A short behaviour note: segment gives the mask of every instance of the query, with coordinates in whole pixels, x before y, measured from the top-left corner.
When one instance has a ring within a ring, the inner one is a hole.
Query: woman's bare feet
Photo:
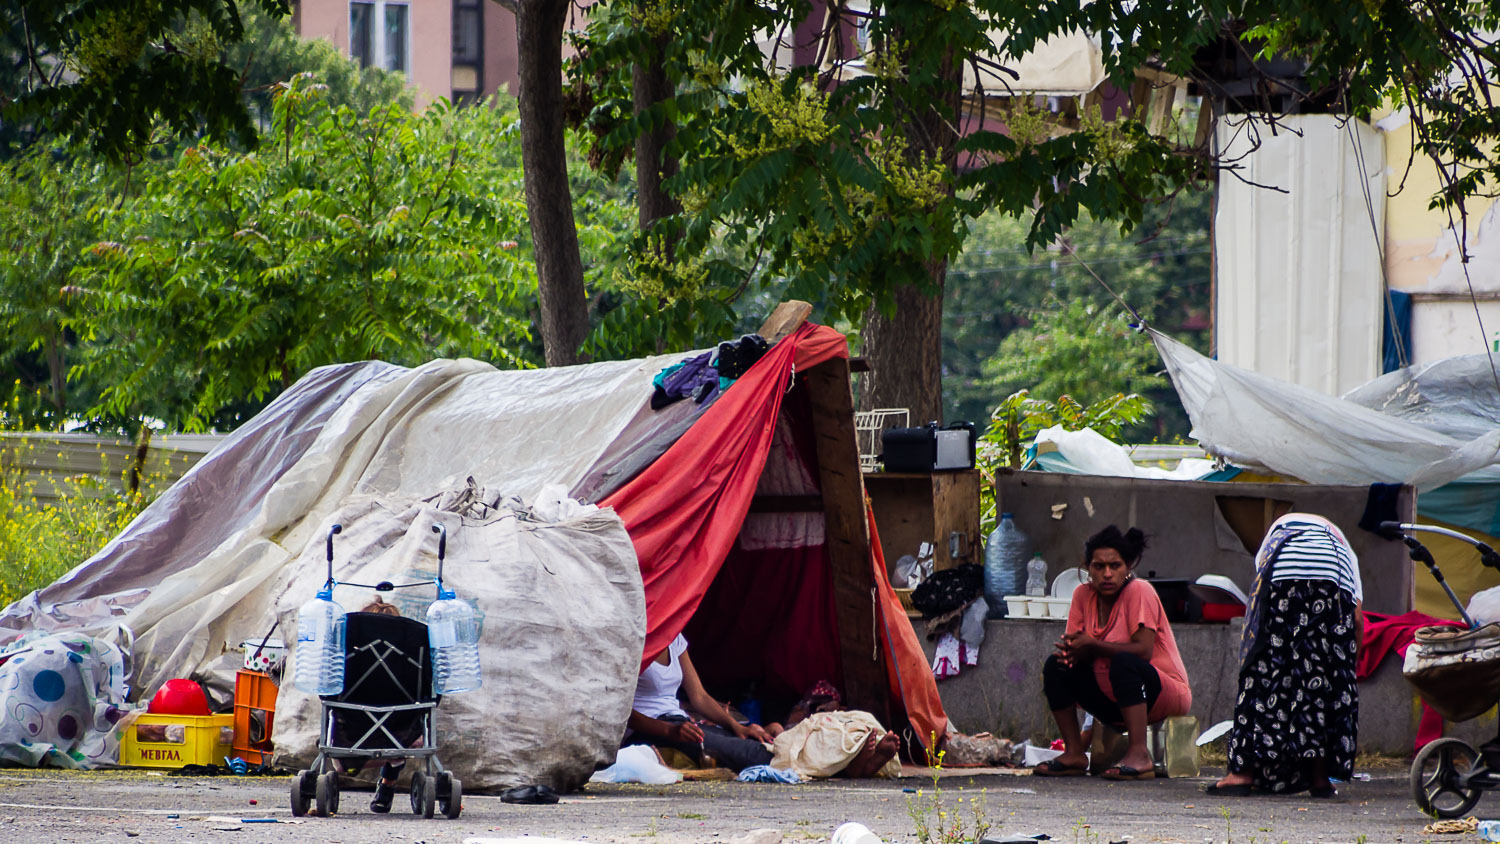
[[[878,739],[873,731],[867,738],[861,749],[839,775],[856,778],[873,777],[900,751],[900,738],[893,732],[887,732]]]
[[[1252,778],[1249,774],[1243,773],[1231,773],[1217,781],[1216,787],[1221,789],[1239,786],[1250,786],[1253,782]]]

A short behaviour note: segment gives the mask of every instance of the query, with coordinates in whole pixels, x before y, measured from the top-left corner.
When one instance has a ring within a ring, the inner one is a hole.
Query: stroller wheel
[[[420,771],[415,771],[411,774],[410,787],[410,798],[412,813],[420,815],[422,812],[422,798],[425,788],[424,782],[426,778],[425,774]]]
[[[413,772],[411,782],[411,803],[413,813],[426,818],[433,818],[436,802],[436,778],[419,772]]]
[[[329,771],[317,777],[315,791],[317,814],[322,817],[329,817],[337,813],[339,801],[338,776],[336,772]]]
[[[310,793],[314,791],[312,784],[314,776],[310,770],[301,770],[292,779],[290,794],[291,794],[291,810],[294,817],[302,817],[307,814],[310,803]]]
[[[1457,738],[1442,738],[1425,745],[1413,760],[1410,777],[1413,796],[1418,806],[1424,813],[1437,818],[1456,818],[1468,812],[1478,801],[1482,792],[1478,787],[1466,785],[1461,779],[1478,766],[1478,754],[1470,745]]]
[[[449,773],[439,774],[439,786],[438,807],[447,819],[457,819],[461,811],[462,794],[461,781]]]

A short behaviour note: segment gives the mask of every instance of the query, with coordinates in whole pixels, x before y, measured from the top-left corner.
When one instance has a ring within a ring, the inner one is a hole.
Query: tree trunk
[[[909,408],[911,425],[921,425],[933,420],[942,421],[941,376],[941,293],[930,297],[916,287],[908,285],[897,288],[895,314],[888,319],[873,308],[867,311],[861,341],[862,355],[870,363],[870,371],[861,376],[858,405],[862,411],[883,408]],[[945,262],[931,269],[940,288],[947,271]]]
[[[942,346],[941,342],[943,293],[948,265],[946,258],[927,263],[931,292],[925,292],[916,285],[900,285],[895,291],[895,311],[888,319],[875,308],[867,310],[860,348],[870,367],[860,383],[859,409],[909,408],[913,426],[943,420],[941,369]],[[939,71],[950,93],[948,101],[923,103],[902,131],[908,140],[907,159],[920,165],[923,156],[939,156],[951,171],[957,161],[957,133],[955,128],[962,90],[960,65],[949,56]]]
[[[570,6],[569,0],[523,0],[515,5],[520,90],[519,101],[525,193],[538,273],[540,326],[546,362],[550,367],[582,362],[580,348],[589,332],[589,318],[566,162],[562,100],[562,34]]]
[[[642,232],[648,232],[658,220],[681,212],[681,204],[664,190],[663,183],[678,172],[677,159],[666,154],[667,145],[676,135],[676,125],[670,122],[659,128],[639,135],[635,143],[635,152],[639,226]],[[633,97],[635,113],[639,114],[656,104],[672,97],[675,92],[662,65],[659,51],[644,61],[637,61],[633,70]],[[671,256],[672,238],[662,245],[661,254]]]

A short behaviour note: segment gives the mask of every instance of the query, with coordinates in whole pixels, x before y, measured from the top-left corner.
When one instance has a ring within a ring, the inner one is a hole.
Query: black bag
[[[970,563],[935,572],[913,590],[911,597],[912,605],[926,617],[932,617],[958,609],[983,592],[983,567],[978,564]]]

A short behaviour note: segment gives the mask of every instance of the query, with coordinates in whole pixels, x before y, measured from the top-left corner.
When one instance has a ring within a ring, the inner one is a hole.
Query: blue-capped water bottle
[[[434,692],[438,694],[448,694],[478,689],[482,683],[478,645],[480,626],[478,615],[470,604],[458,598],[452,590],[440,586],[439,598],[430,605],[426,614],[430,646],[433,654]]]
[[[294,684],[299,690],[316,695],[337,695],[343,691],[345,660],[345,610],[332,598],[332,585],[328,584],[315,597],[301,606],[298,613],[297,638],[294,654]]]
[[[446,548],[446,527],[440,523],[433,525],[433,532],[439,534],[437,589],[438,595],[425,614],[433,663],[433,689],[436,694],[448,694],[478,689],[482,683],[478,645],[481,629],[481,621],[473,606],[459,598],[443,584],[442,574]]]

